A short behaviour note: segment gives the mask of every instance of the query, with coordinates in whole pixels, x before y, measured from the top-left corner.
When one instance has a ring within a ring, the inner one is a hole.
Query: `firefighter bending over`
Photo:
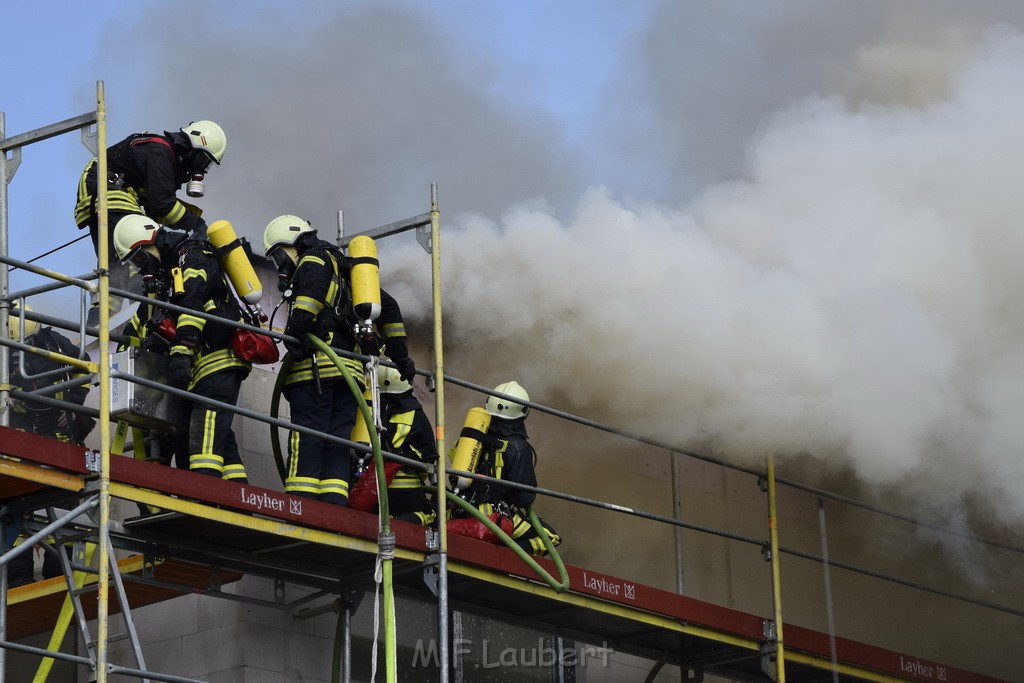
[[[148,216],[158,223],[188,232],[204,233],[206,226],[198,208],[177,198],[177,192],[184,184],[189,198],[201,198],[205,192],[203,181],[211,165],[221,163],[226,147],[226,137],[220,126],[212,121],[202,120],[192,123],[176,132],[165,132],[161,135],[141,133],[131,135],[107,149],[108,222],[111,238],[118,221],[126,215],[135,214]],[[96,187],[97,159],[93,158],[86,166],[78,184],[74,216],[79,229],[89,227],[95,251],[99,253]],[[110,259],[110,286],[121,289],[128,288],[129,271]],[[94,298],[89,317],[91,325],[98,320],[98,301]],[[111,296],[111,314],[118,312],[123,304],[121,298]]]
[[[503,480],[536,487],[536,452],[529,442],[525,424],[529,408],[520,403],[501,397],[489,396],[484,408],[491,419],[485,433],[477,433],[482,447],[473,473]],[[533,505],[536,496],[534,492],[487,482],[469,480],[461,495],[502,528],[523,550],[542,557],[547,551],[539,535],[532,528],[526,510]],[[451,533],[497,542],[497,538],[478,521],[456,506],[447,527]],[[525,389],[513,380],[496,386],[494,391],[529,402],[529,396]],[[560,537],[541,519],[542,525],[556,547],[561,541]]]
[[[437,461],[437,453],[433,428],[418,399],[414,396],[412,383],[402,378],[397,370],[381,365],[378,369],[382,420],[386,431],[381,436],[381,449],[431,466]],[[430,525],[436,517],[432,499],[425,489],[430,486],[428,472],[401,463],[385,460],[384,467],[390,517],[424,526]],[[350,507],[371,512],[378,512],[378,493],[376,471],[371,455],[358,468],[361,472],[357,477],[350,500]],[[360,442],[358,424],[351,440]]]
[[[222,267],[209,242],[203,237],[164,227],[143,216],[133,215],[120,220],[114,231],[114,243],[117,256],[124,263],[131,263],[142,275],[144,286],[158,295],[171,291],[171,302],[194,311],[203,312],[234,322],[244,322],[242,310],[229,285]],[[252,365],[237,354],[231,344],[234,327],[182,312],[176,319],[175,334],[169,348],[168,380],[171,385],[213,400],[232,405],[237,403],[242,382],[249,374]],[[189,470],[247,484],[247,478],[232,427],[234,413],[197,401],[192,402],[189,424]],[[166,285],[177,280],[175,270],[180,270],[180,284]]]
[[[311,333],[336,349],[373,356],[379,355],[379,343],[374,334],[357,336],[357,322],[352,299],[352,273],[354,261],[329,242],[319,239],[317,231],[305,220],[293,215],[282,215],[269,222],[264,233],[265,254],[274,264],[281,278],[280,285],[290,308],[285,334],[297,339],[285,345],[293,362],[282,392],[290,405],[292,423],[349,440],[355,421],[357,404],[341,372],[323,352],[314,350],[306,334]],[[348,504],[351,469],[350,448],[295,430],[290,434],[288,471],[284,484],[285,493],[344,506]],[[404,325],[398,303],[380,288],[380,310],[375,322],[383,338],[386,352],[400,369],[401,376],[408,382],[415,376],[415,365],[408,353]],[[364,368],[357,359],[342,358],[358,381],[363,382]]]

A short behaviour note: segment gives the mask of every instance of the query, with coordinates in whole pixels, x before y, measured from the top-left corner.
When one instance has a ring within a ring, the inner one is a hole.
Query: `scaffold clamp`
[[[87,450],[85,454],[85,464],[87,469],[91,472],[99,472],[101,468],[101,459],[99,451],[93,450]]]

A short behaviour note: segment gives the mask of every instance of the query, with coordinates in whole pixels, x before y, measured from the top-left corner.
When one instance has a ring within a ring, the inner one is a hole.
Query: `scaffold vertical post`
[[[679,457],[676,452],[670,450],[669,454],[671,470],[672,486],[673,518],[678,521],[682,521],[682,512]],[[676,573],[676,585],[677,593],[681,595],[684,593],[684,562],[682,528],[676,524],[673,528],[675,551]]]
[[[768,521],[770,540],[775,633],[776,671],[776,683],[785,683],[785,673],[783,627],[781,596],[780,558],[779,551],[777,521],[776,486],[774,460],[774,456],[770,451],[767,456],[767,488],[769,511],[769,517]]]
[[[6,150],[0,147],[0,256],[9,256],[8,233],[7,159]],[[10,380],[9,349],[5,348],[0,349],[0,426],[9,426],[10,422],[9,400]],[[9,265],[4,263],[0,265],[0,337],[8,338],[10,302],[6,298],[9,293]],[[6,137],[4,112],[0,112],[0,141]],[[0,664],[4,654],[0,653]]]
[[[108,659],[108,628],[111,548],[108,532],[110,520],[110,414],[109,393],[110,389],[109,282],[108,275],[109,255],[108,197],[107,192],[106,123],[105,100],[103,81],[97,81],[97,198],[99,297],[99,328],[98,355],[100,397],[99,402],[100,453],[99,492],[99,556],[97,564],[98,577],[97,640],[97,683],[106,683]]]
[[[7,599],[8,583],[8,571],[7,563],[0,565],[0,640],[7,641],[7,613],[8,603]],[[6,680],[6,648],[0,648],[0,681]],[[2,539],[4,549],[6,549],[7,528],[2,518],[0,518],[0,539]],[[2,113],[0,113],[0,139],[3,135],[3,128]],[[0,150],[0,154],[4,153]],[[4,267],[6,270],[6,263]]]
[[[446,514],[447,505],[445,493],[446,487],[446,455],[444,425],[444,374],[442,320],[440,230],[440,222],[437,197],[437,184],[431,183],[431,238],[434,365],[435,403],[435,435],[438,455],[437,472],[437,490],[436,494],[438,535],[438,628],[437,641],[439,670],[438,677],[439,683],[447,683],[449,663],[448,632],[447,553]]]

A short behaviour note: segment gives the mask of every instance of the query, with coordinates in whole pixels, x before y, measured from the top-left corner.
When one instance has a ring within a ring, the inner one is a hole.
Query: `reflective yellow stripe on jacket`
[[[215,373],[230,368],[237,367],[251,370],[251,364],[241,358],[232,347],[227,348],[199,354],[194,362],[192,380],[188,387],[189,391],[202,379]]]
[[[301,382],[308,382],[313,381],[313,357],[296,362],[292,366],[292,370],[286,378],[285,386]],[[319,376],[322,380],[332,378],[342,377],[343,373],[338,369],[325,353],[318,351],[315,355],[318,366]],[[362,363],[355,359],[342,357],[342,361],[349,370],[360,387],[364,386],[365,382]]]
[[[96,163],[95,157],[86,167],[80,179],[77,194],[77,200],[74,213],[76,224],[82,225],[86,224],[94,212],[95,197],[90,193],[87,181],[88,174]],[[108,204],[108,211],[112,213],[132,213],[143,214],[138,195],[133,188],[116,190],[112,189],[107,192]]]

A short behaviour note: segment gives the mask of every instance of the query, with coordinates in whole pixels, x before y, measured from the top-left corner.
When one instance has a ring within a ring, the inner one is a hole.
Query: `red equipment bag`
[[[276,341],[267,335],[236,328],[231,340],[232,347],[239,356],[250,363],[263,364],[273,363],[279,360],[279,352]]]
[[[453,534],[472,538],[495,544],[500,542],[499,537],[480,521],[475,518],[468,518],[459,518],[448,521],[447,526],[448,532]],[[489,514],[489,519],[497,525],[503,531],[511,537],[514,530],[512,520],[508,517],[497,512]]]
[[[378,492],[375,466],[370,466],[358,479],[350,492],[348,506],[353,509],[370,512],[376,509],[378,502]],[[384,466],[386,484],[390,485],[401,466],[400,463],[385,461]]]

